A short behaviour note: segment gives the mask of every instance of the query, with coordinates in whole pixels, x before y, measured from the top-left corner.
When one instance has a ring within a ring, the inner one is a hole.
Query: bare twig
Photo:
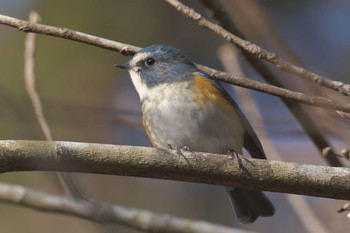
[[[167,215],[158,214],[147,211],[128,209],[123,207],[84,198],[76,187],[68,173],[57,172],[59,180],[66,193],[74,197],[76,199],[65,198],[51,195],[17,186],[9,185],[0,183],[0,200],[18,205],[31,207],[39,210],[72,215],[103,223],[115,223],[122,224],[137,229],[150,232],[201,232],[244,233],[245,231],[221,226],[204,222],[198,222],[191,220],[187,220]],[[35,68],[34,64],[35,42],[36,34],[32,33],[28,33],[25,42],[25,83],[28,94],[32,102],[36,117],[45,137],[48,141],[52,141],[53,137],[49,126],[44,115],[42,104],[35,84]],[[31,12],[29,18],[29,23],[37,23],[39,19],[39,15],[35,12]]]
[[[337,157],[337,153],[333,150],[331,144],[323,134],[320,129],[314,121],[313,117],[310,115],[309,111],[299,104],[295,102],[290,101],[291,99],[286,98],[282,98],[282,100],[286,105],[291,112],[299,122],[303,129],[313,142],[321,153],[325,148],[329,148],[329,156],[325,157],[328,163],[332,166],[344,166],[341,162]],[[221,25],[227,30],[236,35],[242,38],[245,38],[245,35],[236,27],[234,23],[221,5],[220,2],[212,0],[201,0],[202,3],[211,11],[214,18],[218,20]],[[252,66],[265,80],[274,85],[286,88],[285,87],[285,84],[279,80],[262,61],[244,49],[240,47],[238,47],[242,52],[243,55]],[[232,44],[236,45],[235,43]]]
[[[34,23],[30,23],[30,22],[3,15],[0,15],[0,23],[6,25],[16,28],[19,30],[27,33],[30,32],[53,36],[67,39],[107,49],[116,51],[122,54],[127,56],[132,55],[136,52],[141,49],[141,48],[126,44],[117,42],[76,31],[67,28],[59,27],[55,27],[47,25]]]
[[[171,5],[188,18],[198,22],[199,25],[214,32],[226,40],[234,43],[241,48],[253,55],[257,57],[265,60],[273,64],[278,68],[306,79],[312,81],[317,84],[337,91],[345,95],[350,95],[350,85],[337,81],[333,81],[321,76],[306,69],[292,64],[278,57],[276,54],[269,52],[253,43],[242,39],[239,37],[234,35],[228,31],[216,24],[212,23],[204,18],[192,8],[188,7],[177,0],[164,0]]]
[[[241,105],[245,111],[248,118],[253,124],[253,126],[260,140],[264,146],[264,151],[269,155],[268,159],[273,160],[283,161],[282,157],[280,156],[278,151],[274,147],[272,142],[267,134],[267,130],[262,120],[262,116],[260,113],[251,93],[248,89],[245,89],[233,86],[239,100],[242,104]],[[323,224],[317,217],[312,209],[303,196],[292,195],[286,194],[287,201],[291,206],[302,224],[307,231],[311,233],[313,232],[324,233],[328,232],[326,228]],[[237,72],[240,68],[238,60],[235,55],[232,46],[222,45],[218,51],[218,56],[224,67],[226,71],[231,72]],[[311,221],[314,224],[310,224]]]
[[[121,224],[141,231],[156,233],[160,232],[169,233],[210,233],[214,232],[221,233],[249,233],[248,231],[231,228],[218,225],[202,221],[190,220],[168,215],[156,213],[145,210],[135,209],[119,206],[112,205],[108,203],[93,200],[92,201],[72,199],[67,197],[62,197],[50,194],[16,185],[12,185],[0,182],[0,201],[11,204],[23,206],[41,211],[69,215],[97,222],[102,218],[103,224]],[[97,214],[95,206],[99,207]],[[103,214],[108,213],[108,218]]]
[[[271,95],[278,96],[284,99],[287,99],[310,105],[332,109],[337,109],[344,108],[347,110],[344,112],[348,112],[350,108],[350,104],[345,104],[341,102],[331,100],[325,97],[317,96],[311,96],[303,93],[291,91],[286,89],[262,83],[248,79],[241,77],[243,76],[229,74],[224,72],[218,71],[211,68],[200,65],[197,65],[198,68],[203,71],[214,77],[218,80],[229,83],[255,90],[270,94]]]
[[[23,171],[53,171],[76,172],[131,176],[166,179],[214,184],[224,186],[280,192],[326,197],[337,199],[350,199],[350,169],[280,162],[257,159],[247,159],[243,160],[244,171],[240,168],[235,159],[228,155],[219,155],[206,153],[182,151],[183,157],[166,150],[141,147],[65,142],[31,141],[12,141],[0,141],[0,156],[1,161],[0,172]]]
[[[124,55],[132,55],[141,49],[141,48],[105,39],[69,29],[65,28],[61,28],[40,24],[34,24],[8,16],[0,15],[0,24],[2,24],[17,28],[22,31],[43,34],[68,39],[80,42],[107,49],[119,52]],[[296,101],[302,101],[302,103],[315,106],[329,108],[339,110],[345,112],[350,112],[350,104],[340,102],[322,97],[303,94],[297,92],[293,92],[294,95],[290,96],[290,91],[285,89],[275,87],[271,85],[261,83],[245,78],[229,74],[198,65],[199,68],[204,72],[209,72],[222,81],[237,85],[254,89],[263,92],[267,92],[274,95]]]
[[[35,62],[34,56],[35,52],[35,44],[36,34],[32,33],[28,33],[25,40],[24,68],[24,77],[26,89],[31,100],[35,114],[42,131],[44,135],[47,140],[52,141],[53,139],[51,131],[45,118],[41,101],[37,91],[36,90],[35,76],[34,72]],[[31,12],[29,16],[29,21],[32,23],[36,23],[40,21],[40,16],[35,12]]]
[[[228,18],[231,22],[235,21],[239,27],[242,27],[240,31],[244,30],[246,34],[256,38],[260,37],[263,40],[264,35],[268,35],[267,40],[264,41],[267,45],[268,44],[279,50],[284,55],[294,64],[300,66],[305,66],[301,59],[285,42],[279,34],[274,27],[274,23],[269,20],[269,16],[264,9],[261,3],[257,1],[253,0],[247,0],[243,1],[237,0],[233,0],[228,2],[216,1],[221,7],[222,11],[220,14]],[[243,32],[241,35],[237,34],[233,31],[229,30],[224,26],[220,22],[220,25],[232,33],[246,40],[248,37],[244,37]],[[213,0],[201,0],[202,3],[206,2],[213,3]],[[213,8],[209,6],[213,11],[215,7]],[[256,40],[252,38],[249,38],[251,40]],[[312,82],[311,84],[314,86]]]
[[[34,57],[35,53],[35,48],[36,34],[32,33],[28,33],[25,39],[24,67],[24,77],[26,89],[32,103],[36,118],[37,119],[46,140],[50,141],[54,140],[49,126],[45,117],[42,104],[38,93],[36,89],[35,68],[35,61]],[[67,195],[71,195],[77,198],[82,198],[82,195],[74,184],[69,174],[62,173],[58,172],[57,177],[62,188]],[[29,22],[35,24],[40,21],[40,17],[38,13],[33,11],[29,16]]]

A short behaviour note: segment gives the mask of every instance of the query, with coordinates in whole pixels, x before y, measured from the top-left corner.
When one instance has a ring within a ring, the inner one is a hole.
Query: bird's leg
[[[185,160],[192,169],[192,166],[187,157],[183,154],[182,150],[184,151],[191,152],[191,151],[188,146],[184,146],[181,150],[177,145],[175,148],[171,145],[169,143],[167,146],[169,150],[175,150],[175,153],[180,157],[184,159],[185,159]]]
[[[167,146],[168,150],[172,150],[175,151],[176,154],[180,156],[184,156],[181,150],[178,146],[173,147],[171,144],[167,144]]]
[[[226,153],[228,153],[228,156],[229,154],[232,158],[237,160],[238,166],[240,170],[243,170],[243,166],[242,162],[241,157],[237,152],[233,150],[230,150]]]
[[[247,170],[244,166],[242,162],[242,160],[244,160],[249,163],[251,164],[251,160],[250,162],[246,157],[241,155],[235,151],[233,150],[229,150],[228,153],[228,155],[232,156],[232,158],[237,160],[238,166],[241,171],[247,172]]]
[[[183,146],[180,150],[180,147],[179,146],[175,146],[175,149],[171,144],[167,144],[168,151],[169,150],[175,150],[178,155],[182,155],[183,157],[183,155],[182,151],[191,152],[192,152],[188,146]]]

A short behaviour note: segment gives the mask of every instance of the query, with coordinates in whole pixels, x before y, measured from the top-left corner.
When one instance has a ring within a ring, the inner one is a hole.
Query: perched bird
[[[221,154],[225,154],[232,150],[240,154],[245,147],[254,158],[266,159],[262,146],[253,129],[237,105],[220,84],[208,75],[198,70],[194,64],[182,54],[180,50],[167,45],[154,45],[138,51],[130,61],[124,64],[116,64],[115,66],[127,70],[130,74],[133,83],[139,95],[142,106],[143,125],[153,146],[166,149],[170,146],[179,148],[188,147],[191,151],[207,152]],[[272,216],[275,208],[262,192],[235,188],[228,191],[238,219],[243,223],[252,223],[260,216]]]

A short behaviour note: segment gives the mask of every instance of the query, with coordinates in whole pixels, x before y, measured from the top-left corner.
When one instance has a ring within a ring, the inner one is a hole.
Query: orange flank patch
[[[229,99],[223,94],[221,90],[216,87],[209,79],[202,76],[198,74],[193,75],[194,79],[194,83],[192,87],[193,92],[197,95],[197,99],[200,105],[205,106],[210,102],[216,103],[218,105],[223,107],[224,108],[232,108],[232,106]]]
[[[150,133],[148,124],[146,123],[144,119],[143,120],[143,125],[147,135],[149,139],[153,146],[153,147],[157,148],[158,147],[155,143],[153,138],[152,137]]]

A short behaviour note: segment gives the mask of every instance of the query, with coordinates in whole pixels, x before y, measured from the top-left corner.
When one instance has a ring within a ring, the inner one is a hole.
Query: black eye
[[[153,58],[147,58],[147,60],[145,62],[147,66],[151,66],[155,64],[155,59]]]

